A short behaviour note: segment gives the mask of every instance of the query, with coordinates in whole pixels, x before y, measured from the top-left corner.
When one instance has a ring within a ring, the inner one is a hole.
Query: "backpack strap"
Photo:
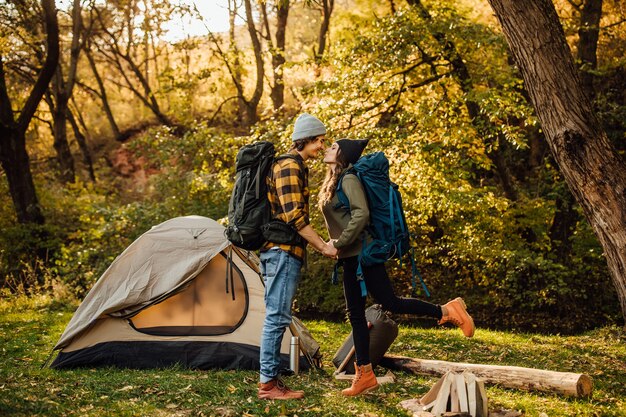
[[[360,181],[360,178],[356,172],[353,168],[349,168],[344,171],[339,178],[335,192],[340,202],[333,208],[339,208],[343,207],[346,211],[350,212],[350,204],[348,199],[342,188],[342,184],[345,176],[349,173],[355,174]]]
[[[367,290],[366,285],[364,279],[364,274],[362,268],[362,255],[366,247],[366,239],[365,236],[362,240],[362,248],[361,252],[358,257],[358,264],[356,274],[357,281],[359,284],[361,292],[361,296],[366,299],[367,295]]]
[[[414,247],[409,252],[412,269],[412,295],[415,296],[416,294],[416,275],[419,279],[423,290],[424,290],[424,294],[428,297],[432,296],[431,295],[426,285],[424,280],[417,267],[414,257]]]

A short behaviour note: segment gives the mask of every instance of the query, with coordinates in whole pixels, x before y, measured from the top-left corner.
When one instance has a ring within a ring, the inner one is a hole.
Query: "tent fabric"
[[[54,349],[61,350],[52,364],[52,368],[69,368],[83,366],[114,366],[136,368],[156,368],[178,364],[187,368],[259,369],[259,347],[265,313],[263,280],[260,275],[258,257],[252,252],[240,250],[230,245],[224,235],[224,227],[209,218],[191,216],[172,219],[154,227],[136,240],[116,259],[93,287],[75,313]],[[320,363],[319,346],[300,321],[295,320],[286,331],[281,344],[281,362],[287,367],[291,335],[301,336],[301,347],[305,357],[300,360],[301,369],[307,369],[309,362]]]
[[[68,345],[72,339],[91,325],[100,317],[107,314],[122,317],[130,315],[194,278],[211,259],[227,247],[229,243],[224,236],[224,227],[214,220],[199,216],[186,216],[172,219],[158,225],[143,234],[118,256],[93,287],[75,313],[55,347],[60,349]]]
[[[107,366],[115,365],[119,367],[137,369],[164,368],[178,365],[186,368],[203,370],[218,368],[228,370],[244,369],[253,370],[259,370],[259,348],[251,345],[225,342],[178,341],[158,342],[154,341],[128,342],[119,341],[102,343],[88,348],[70,352],[61,352],[52,364],[52,368],[69,368]],[[281,354],[281,369],[289,369],[289,354]],[[302,370],[306,367],[307,361],[301,356]]]

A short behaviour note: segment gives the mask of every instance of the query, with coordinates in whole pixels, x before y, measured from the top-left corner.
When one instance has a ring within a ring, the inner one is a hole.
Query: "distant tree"
[[[253,15],[252,5],[250,0],[244,0],[245,15],[246,25],[253,49],[256,71],[256,81],[254,90],[250,99],[245,100],[246,108],[246,113],[245,126],[251,126],[258,121],[257,109],[263,95],[265,70],[264,69],[264,62],[261,42],[259,38]],[[243,91],[242,87],[237,88]]]
[[[570,189],[583,210],[603,248],[611,276],[621,305],[622,314],[626,319],[626,164],[608,139],[593,111],[590,101],[585,93],[556,11],[550,0],[519,1],[513,0],[489,0],[501,26],[516,61],[520,68],[527,89],[541,123],[551,150]]]
[[[41,100],[57,68],[59,57],[59,30],[54,0],[41,0],[42,20],[45,30],[46,58],[37,78],[21,108],[15,112],[7,88],[7,76],[4,65],[5,58],[4,51],[0,48],[0,162],[8,180],[9,189],[19,223],[26,223],[43,224],[45,220],[39,204],[31,172],[29,158],[26,148],[26,132]]]
[[[69,114],[69,101],[72,95],[75,84],[80,53],[82,49],[81,35],[85,33],[82,28],[82,11],[81,0],[74,0],[72,4],[71,17],[72,34],[69,53],[69,62],[66,69],[64,65],[64,54],[61,53],[57,70],[50,85],[50,94],[46,95],[46,101],[51,109],[54,143],[60,170],[60,178],[62,182],[71,183],[75,181],[75,172],[74,159],[71,152],[67,136],[67,125]],[[85,148],[80,149],[84,152],[89,150]]]
[[[265,32],[265,38],[269,46],[273,73],[273,82],[270,86],[271,91],[270,96],[272,100],[274,110],[279,110],[283,106],[284,100],[284,82],[283,75],[284,65],[286,61],[285,54],[285,48],[286,30],[290,5],[289,0],[276,0],[273,8],[276,16],[275,42],[272,38],[270,26],[270,21],[267,10],[267,2],[262,3],[261,7]]]
[[[316,6],[316,8],[320,10],[321,14],[321,22],[318,37],[317,47],[314,51],[315,59],[316,63],[321,63],[323,57],[327,47],[328,35],[330,25],[330,21],[334,8],[335,0],[308,0],[309,3]]]
[[[228,0],[229,16],[228,49],[224,48],[224,39],[206,28],[214,48],[214,52],[224,64],[236,90],[236,96],[226,98],[218,107],[213,117],[215,118],[225,103],[236,98],[238,105],[238,122],[245,127],[251,126],[258,121],[257,111],[263,95],[265,71],[264,66],[263,48],[259,31],[256,26],[254,16],[257,11],[249,0],[242,0],[242,4],[236,0]],[[244,75],[244,58],[243,53],[237,45],[236,18],[241,16],[238,11],[242,5],[244,9],[244,15],[245,27],[251,43],[254,60],[252,64],[255,69],[254,89],[251,95],[246,94]],[[262,5],[260,12],[263,13],[265,5]]]
[[[90,45],[97,51],[98,55],[112,67],[123,80],[119,85],[130,90],[154,115],[160,123],[169,126],[173,126],[174,122],[170,118],[162,109],[155,90],[154,84],[159,75],[150,77],[149,63],[156,60],[155,54],[146,45],[146,32],[156,32],[152,36],[158,36],[163,30],[162,25],[171,19],[173,7],[166,1],[150,1],[128,0],[114,3],[107,2],[103,5],[98,4],[94,7],[95,15],[98,24],[94,26],[94,37]],[[144,37],[137,36],[143,32]]]
[[[452,75],[459,84],[466,97],[465,104],[468,114],[475,128],[488,144],[488,156],[493,164],[505,194],[509,199],[514,201],[518,199],[518,195],[513,178],[501,152],[500,148],[505,145],[506,141],[503,134],[497,132],[495,142],[489,130],[498,132],[497,127],[493,125],[488,116],[477,101],[473,97],[474,84],[469,70],[462,56],[458,51],[455,45],[444,32],[438,29],[430,13],[420,0],[408,0],[409,4],[417,10],[419,14],[428,24],[428,29],[440,46],[444,57],[450,64],[452,68]]]
[[[600,31],[600,22],[602,15],[602,10],[603,0],[585,0],[579,5],[571,1],[580,13],[580,22],[578,31],[579,37],[576,59],[581,72],[581,80],[586,92],[592,99],[594,95],[593,78],[593,72],[597,67],[597,50]]]
[[[97,90],[84,84],[79,84],[85,89],[101,101],[103,110],[105,114],[113,135],[116,140],[120,140],[121,134],[119,127],[111,109],[106,88],[96,63],[92,49],[88,42],[85,47],[85,55],[97,84]]]

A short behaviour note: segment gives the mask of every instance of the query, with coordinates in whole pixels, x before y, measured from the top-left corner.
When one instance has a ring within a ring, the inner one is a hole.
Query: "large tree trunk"
[[[0,162],[7,177],[10,192],[16,212],[18,222],[27,223],[44,224],[44,218],[38,200],[30,168],[29,158],[26,150],[25,133],[47,88],[50,81],[54,75],[59,59],[59,31],[54,0],[42,0],[46,33],[47,55],[43,66],[31,91],[16,121],[7,91],[5,74],[1,54],[0,58]]]
[[[0,161],[7,178],[10,193],[15,209],[18,222],[23,224],[28,223],[43,224],[45,220],[39,204],[30,168],[29,156],[26,151],[24,133],[16,127],[8,128],[3,123],[0,127],[0,135],[2,138],[2,146],[0,146]]]
[[[501,25],[514,57],[520,68],[525,84],[544,130],[552,153],[560,168],[571,191],[583,209],[604,250],[610,273],[618,295],[624,317],[626,317],[626,165],[609,141],[592,110],[591,104],[583,89],[554,6],[549,0],[520,1],[516,0],[489,0]]]

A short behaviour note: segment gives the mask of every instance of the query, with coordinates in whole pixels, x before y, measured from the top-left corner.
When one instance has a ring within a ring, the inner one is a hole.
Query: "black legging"
[[[440,306],[412,298],[400,298],[395,295],[384,265],[381,264],[362,268],[367,290],[377,303],[381,304],[384,310],[395,313],[431,317],[441,320],[442,314]],[[369,352],[369,332],[365,315],[365,306],[366,298],[361,296],[361,289],[356,276],[358,264],[358,256],[343,259],[344,265],[343,285],[347,311],[353,332],[353,338],[358,366],[370,363]]]

